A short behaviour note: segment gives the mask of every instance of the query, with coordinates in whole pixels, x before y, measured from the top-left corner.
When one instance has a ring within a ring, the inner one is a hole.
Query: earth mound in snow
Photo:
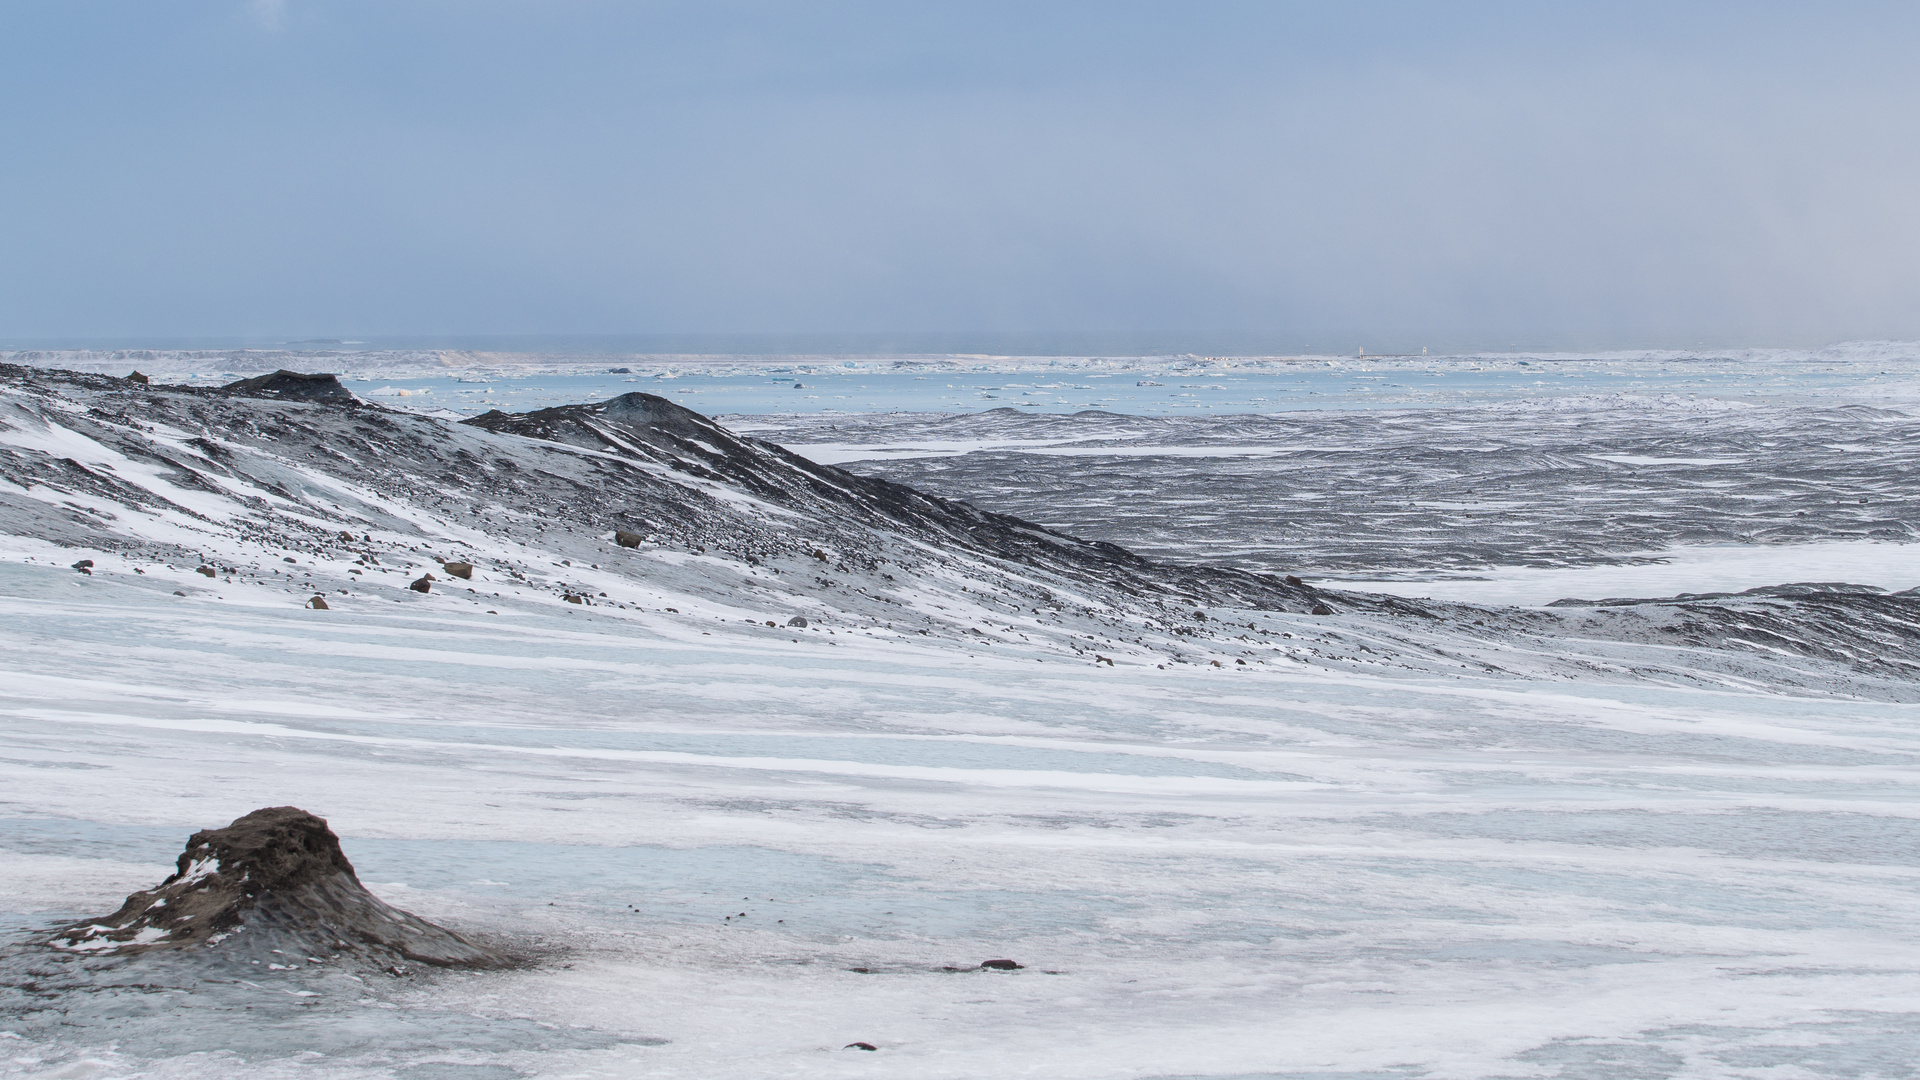
[[[222,391],[254,394],[287,400],[343,404],[352,403],[357,400],[338,380],[337,375],[322,373],[308,374],[282,369],[272,373],[241,380],[222,386]]]
[[[153,889],[133,893],[115,914],[58,930],[47,943],[62,951],[110,956],[245,943],[246,951],[277,950],[288,956],[355,954],[385,966],[404,961],[440,966],[497,967],[511,963],[507,957],[382,902],[363,887],[326,820],[291,806],[259,809],[222,828],[194,832],[178,859],[176,871]]]

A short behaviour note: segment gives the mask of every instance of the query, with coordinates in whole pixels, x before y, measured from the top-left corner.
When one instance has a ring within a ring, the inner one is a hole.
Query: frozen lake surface
[[[338,373],[357,395],[393,406],[468,416],[494,408],[522,411],[604,399],[639,389],[709,415],[808,414],[899,412],[967,413],[1002,408],[1050,415],[1095,409],[1138,416],[1196,416],[1324,410],[1453,407],[1611,395],[1655,398],[1877,404],[1920,403],[1920,346],[1902,342],[1860,342],[1818,350],[1661,351],[1420,356],[1174,357],[1020,356],[610,356],[592,358],[446,351],[303,351],[265,350],[0,353],[0,361],[122,375],[135,367],[163,381],[212,386],[281,368]]]
[[[1340,613],[1146,595],[976,551],[880,537],[868,567],[854,528],[763,492],[729,495],[729,521],[812,539],[747,557],[673,533],[625,550],[562,505],[537,513],[542,469],[603,469],[612,456],[411,418],[386,443],[302,426],[309,407],[280,404],[206,434],[118,389],[75,391],[71,407],[8,383],[0,449],[16,469],[0,500],[0,908],[15,933],[105,911],[164,876],[187,835],[261,806],[293,804],[327,817],[375,894],[445,926],[537,944],[551,960],[530,969],[332,984],[289,970],[233,987],[116,985],[27,1009],[16,985],[0,1020],[0,1075],[95,1077],[1391,1077],[1905,1077],[1920,1059],[1920,735],[1910,648],[1848,639],[1800,653],[1763,635],[1723,640],[1634,632],[1639,609],[1502,610],[1569,596],[1668,595],[1815,580],[1913,588],[1910,390],[1832,378],[1807,362],[1808,401],[1525,394],[1278,417],[1030,417],[920,405],[914,415],[760,416],[735,426],[817,457],[1186,563],[1229,562],[1481,606],[1396,610],[1332,598]],[[471,558],[474,580],[408,590],[439,555]],[[445,429],[444,471],[403,435]],[[649,465],[648,482],[733,488]],[[1916,636],[1891,596],[1885,640]],[[1018,971],[961,970],[1004,956]]]

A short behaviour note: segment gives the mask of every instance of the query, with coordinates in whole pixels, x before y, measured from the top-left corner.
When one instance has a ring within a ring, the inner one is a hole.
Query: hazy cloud
[[[18,210],[0,223],[0,335],[750,330],[1265,329],[1313,346],[1691,341],[1792,342],[1920,335],[1920,83],[1901,51],[1920,19],[1903,6],[1724,4],[937,5],[310,3],[299,8],[300,34],[232,34],[210,6],[178,15],[129,2],[115,21],[84,19],[65,6],[17,5],[0,13],[0,139],[10,148],[0,196]],[[283,5],[253,4],[258,27],[285,27]]]

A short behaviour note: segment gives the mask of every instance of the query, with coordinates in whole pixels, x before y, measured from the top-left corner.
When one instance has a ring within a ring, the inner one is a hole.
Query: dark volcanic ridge
[[[331,961],[356,960],[394,971],[410,963],[444,967],[487,968],[512,965],[511,957],[386,904],[365,889],[325,820],[291,806],[257,809],[223,828],[198,831],[189,838],[172,874],[154,888],[135,893],[113,914],[72,924],[49,935],[44,945],[61,952],[98,956],[126,956],[212,950],[256,960],[270,955],[304,965],[309,957]]]
[[[87,566],[88,586],[160,589],[184,603],[217,602],[233,591],[336,614],[397,603],[548,614],[763,637],[835,653],[863,637],[1042,662],[1292,670],[1296,667],[1414,675],[1512,674],[1532,677],[1779,687],[1810,694],[1912,699],[1920,666],[1920,595],[1847,585],[1529,608],[1405,599],[1317,587],[1290,574],[1153,558],[886,480],[816,463],[650,394],[520,414],[494,412],[459,423],[357,400],[331,377],[282,372],[217,388],[163,386],[110,377],[0,365],[0,531],[59,548],[21,560]],[[1336,537],[1299,539],[1302,562]]]

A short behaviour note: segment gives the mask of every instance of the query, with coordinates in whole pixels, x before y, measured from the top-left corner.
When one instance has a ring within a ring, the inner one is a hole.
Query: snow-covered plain
[[[457,929],[532,943],[549,959],[527,970],[318,985],[307,972],[264,972],[249,988],[108,989],[5,1015],[0,1068],[17,1075],[327,1077],[1901,1077],[1920,1059],[1920,716],[1900,648],[1877,669],[1761,645],[1659,640],[1537,612],[1360,610],[1330,616],[1258,606],[1174,604],[966,552],[891,541],[887,573],[848,564],[821,586],[776,552],[748,561],[668,538],[631,551],[500,503],[428,496],[298,454],[292,405],[242,433],[170,430],[149,414],[57,409],[10,387],[1,445],[30,467],[70,462],[102,481],[9,484],[0,556],[0,905],[22,930],[104,912],[164,875],[187,834],[264,805],[294,804],[328,817],[368,885],[385,900]],[[455,553],[476,563],[475,579],[416,594],[405,583]],[[1147,484],[1127,510],[1175,512],[1191,491]],[[446,428],[460,448],[512,456],[506,437]],[[779,525],[799,514],[736,491],[730,505]],[[1307,535],[1299,564],[1346,553],[1345,539]],[[204,484],[129,447],[166,445]],[[961,970],[1004,956],[1018,971]],[[1662,521],[1701,511],[1667,502]]]

